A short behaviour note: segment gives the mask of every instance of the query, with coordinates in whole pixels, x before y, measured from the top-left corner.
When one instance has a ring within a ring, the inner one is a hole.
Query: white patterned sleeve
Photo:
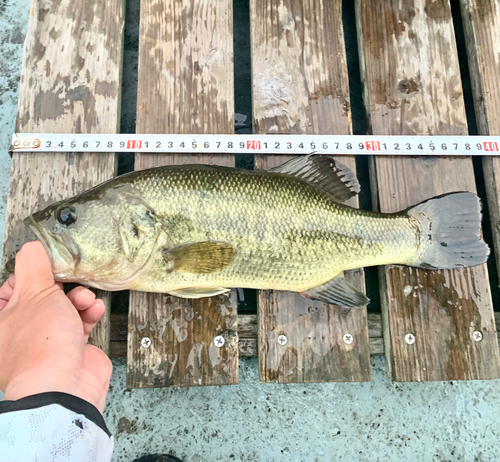
[[[0,401],[0,462],[110,462],[113,449],[113,438],[106,426],[101,413],[91,404],[77,397],[68,394],[56,392],[49,392],[26,397],[16,401]]]

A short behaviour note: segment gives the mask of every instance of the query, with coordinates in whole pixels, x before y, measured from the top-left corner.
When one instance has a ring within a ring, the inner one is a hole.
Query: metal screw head
[[[20,140],[16,140],[14,143],[14,146],[19,146],[21,144]]]
[[[483,336],[482,332],[478,331],[476,331],[473,333],[473,337],[474,341],[478,342],[482,340]]]
[[[33,142],[33,146],[36,147],[38,147],[40,143],[38,142],[40,141],[36,140]]]
[[[413,344],[415,342],[415,338],[414,334],[410,333],[409,333],[405,335],[405,340],[407,344]]]
[[[282,334],[280,334],[277,339],[278,343],[283,346],[287,344],[288,339],[287,339],[286,335]]]
[[[214,338],[214,342],[215,346],[219,347],[219,348],[223,346],[225,344],[225,340],[223,336],[221,335],[219,335]]]
[[[343,336],[343,340],[345,344],[352,344],[353,342],[353,335],[351,333],[345,332]]]
[[[143,339],[142,337],[141,343],[142,347],[147,348],[149,348],[151,344],[152,343],[150,338],[148,337],[144,337]]]

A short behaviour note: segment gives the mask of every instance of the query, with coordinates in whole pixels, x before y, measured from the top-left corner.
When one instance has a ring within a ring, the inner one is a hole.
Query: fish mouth
[[[79,255],[71,250],[60,236],[54,234],[47,230],[34,220],[32,216],[29,216],[22,221],[37,237],[39,239],[48,255],[52,267],[52,271],[57,278],[66,278],[71,276],[74,272],[76,264],[79,260]]]

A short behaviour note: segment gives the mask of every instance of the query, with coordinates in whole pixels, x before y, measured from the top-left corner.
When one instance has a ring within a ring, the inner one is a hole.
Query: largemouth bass
[[[168,293],[179,297],[196,298],[217,295],[234,287],[294,291],[311,298],[346,307],[364,306],[369,300],[342,278],[342,271],[372,265],[400,264],[432,269],[462,268],[486,262],[490,250],[480,237],[481,206],[479,198],[470,192],[455,193],[431,199],[399,213],[381,214],[352,208],[341,203],[359,192],[359,183],[351,171],[331,158],[319,156],[302,156],[267,172],[258,172],[214,166],[198,165],[165,166],[131,173],[115,178],[72,198],[58,202],[26,218],[25,222],[41,240],[50,257],[55,278],[60,281],[76,282],[107,290],[133,290]]]

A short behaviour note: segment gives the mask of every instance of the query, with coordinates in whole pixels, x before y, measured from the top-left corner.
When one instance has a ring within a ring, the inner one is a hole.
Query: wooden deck
[[[484,265],[461,271],[432,271],[396,266],[380,268],[378,282],[381,304],[379,313],[367,312],[366,307],[350,311],[283,292],[263,291],[258,294],[257,315],[237,315],[237,293],[192,302],[165,295],[130,292],[129,314],[110,314],[110,294],[102,293],[109,311],[93,335],[93,342],[114,357],[128,356],[128,387],[219,385],[238,383],[238,356],[259,356],[262,382],[370,381],[370,354],[385,354],[394,381],[488,379],[500,377],[498,339],[488,269]],[[451,8],[447,1],[355,0],[360,70],[368,133],[396,135],[467,135],[468,129]],[[76,3],[68,1],[33,0],[25,48],[16,131],[25,132],[115,133],[119,123],[124,11],[122,1]],[[253,122],[254,133],[352,134],[349,82],[343,31],[342,0],[250,0]],[[157,0],[142,3],[139,45],[137,133],[233,133],[234,109],[232,0],[200,2],[193,0]],[[117,174],[114,154],[14,153],[8,201],[3,263],[13,256],[23,243],[33,238],[21,222],[28,213],[62,198],[76,194]],[[446,191],[477,190],[472,158],[371,157],[369,182],[375,211],[394,212]],[[479,134],[500,135],[500,0],[460,1]],[[497,265],[500,269],[500,159],[488,156],[483,163],[489,218]],[[232,166],[236,162],[233,155],[135,155],[135,170],[173,163],[206,163]],[[284,156],[259,156],[255,158],[255,169],[264,170],[286,161]],[[362,290],[365,286],[364,271],[358,269],[346,276]],[[356,172],[356,159],[342,155],[342,162]],[[224,338],[224,346],[216,345],[216,336]],[[277,340],[280,335],[286,336],[286,344]],[[350,205],[359,206],[355,197]]]

